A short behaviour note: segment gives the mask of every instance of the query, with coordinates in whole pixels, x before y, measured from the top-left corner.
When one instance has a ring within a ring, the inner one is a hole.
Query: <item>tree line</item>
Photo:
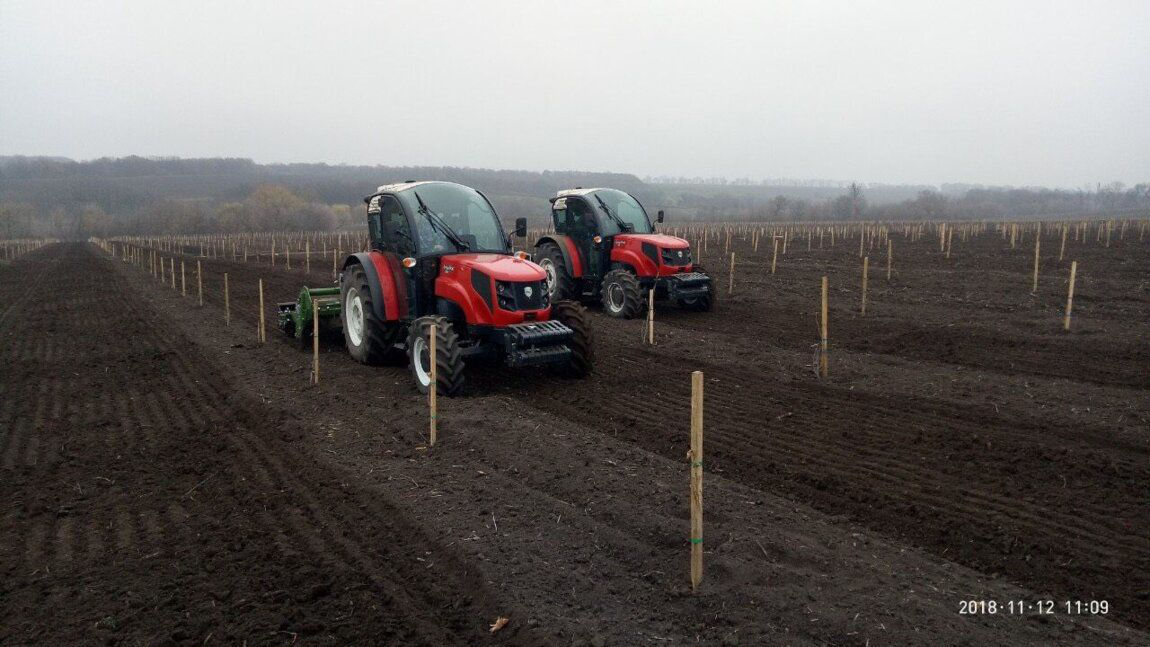
[[[665,209],[671,221],[758,220],[783,221],[844,220],[993,220],[1150,211],[1150,182],[1128,187],[1117,183],[1081,191],[943,186],[943,190],[919,186],[831,185],[783,186],[737,182],[727,183],[645,182],[630,174],[564,171],[542,172],[446,167],[405,167],[310,164],[260,164],[241,158],[182,159],[131,157],[84,161],[47,157],[0,157],[0,239],[40,236],[83,238],[91,235],[178,234],[330,229],[363,226],[362,198],[381,184],[412,179],[445,180],[471,185],[484,191],[506,221],[526,216],[534,227],[548,221],[548,197],[564,188],[606,186],[631,192],[652,212]]]

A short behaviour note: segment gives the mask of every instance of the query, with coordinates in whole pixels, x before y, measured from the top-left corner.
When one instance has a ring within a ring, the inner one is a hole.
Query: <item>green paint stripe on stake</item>
[[[689,541],[692,544],[702,544],[703,542],[703,538],[690,538]]]

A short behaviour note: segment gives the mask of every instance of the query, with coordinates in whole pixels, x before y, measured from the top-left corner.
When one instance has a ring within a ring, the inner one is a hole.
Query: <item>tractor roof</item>
[[[585,196],[596,191],[599,191],[605,189],[602,187],[597,187],[595,188],[582,188],[561,190],[557,192],[556,197],[579,196]]]
[[[436,183],[433,181],[407,181],[403,182],[382,185],[378,187],[376,193],[395,193],[425,184]]]

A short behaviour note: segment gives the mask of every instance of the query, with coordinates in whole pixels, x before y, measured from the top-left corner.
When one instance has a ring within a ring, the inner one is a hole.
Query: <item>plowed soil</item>
[[[301,285],[330,283],[331,274],[213,259],[204,262],[205,307],[196,308],[191,253],[188,298],[90,245],[51,246],[0,270],[4,332],[0,373],[0,500],[4,500],[2,639],[13,642],[239,642],[314,642],[626,644],[730,643],[941,644],[1143,643],[1150,613],[1150,367],[1149,243],[1072,244],[1064,263],[1046,238],[1040,291],[1029,294],[1033,249],[986,234],[955,245],[947,260],[933,241],[895,241],[894,276],[885,278],[885,250],[873,252],[866,316],[859,314],[861,271],[857,238],[822,251],[796,239],[770,275],[770,239],[759,253],[737,234],[735,287],[710,314],[658,307],[655,347],[642,344],[643,322],[611,320],[593,306],[598,362],[593,378],[577,381],[490,366],[470,366],[467,397],[442,401],[440,444],[426,448],[426,408],[404,367],[365,367],[352,362],[337,343],[324,345],[321,385],[308,385],[309,359],[274,330],[274,302],[293,300]],[[706,372],[707,576],[698,594],[686,587],[686,464],[689,373]],[[959,616],[960,599],[1108,600],[1107,617],[1071,614]],[[819,276],[831,278],[830,376],[815,376]],[[1074,328],[1060,328],[1069,259],[1079,260]],[[257,277],[265,281],[269,344],[255,344]],[[727,257],[712,238],[702,257],[727,292]],[[223,327],[222,273],[231,285],[231,326]],[[500,614],[512,621],[492,637],[486,627]]]

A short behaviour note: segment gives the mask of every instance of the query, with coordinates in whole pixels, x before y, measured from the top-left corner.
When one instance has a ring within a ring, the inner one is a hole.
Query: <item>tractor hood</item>
[[[677,237],[661,234],[646,234],[624,233],[615,235],[615,240],[626,240],[650,243],[664,249],[687,249],[691,246],[687,240]]]
[[[447,255],[442,257],[441,261],[443,274],[449,273],[460,267],[467,267],[471,269],[480,271],[496,280],[517,282],[540,281],[546,278],[544,270],[535,263],[507,255],[488,253],[467,253]]]

